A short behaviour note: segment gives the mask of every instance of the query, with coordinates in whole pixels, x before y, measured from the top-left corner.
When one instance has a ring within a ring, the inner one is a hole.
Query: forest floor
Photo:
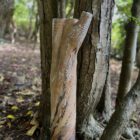
[[[10,44],[6,43],[4,44],[0,44],[0,140],[35,140],[37,134],[37,130],[35,134],[34,132],[38,126],[36,119],[37,115],[37,111],[39,107],[39,102],[41,91],[41,81],[40,62],[40,58],[39,47],[36,47],[33,51],[33,44],[26,43],[22,43]],[[117,61],[112,58],[110,62],[111,66],[111,83],[112,99],[115,100],[118,84],[121,67],[121,61]],[[140,114],[140,110],[138,109],[137,113],[134,114],[132,118],[136,129],[140,129],[140,118],[138,117]],[[135,68],[132,81],[134,82],[137,76],[137,70]],[[114,107],[114,100],[113,102],[112,101]]]

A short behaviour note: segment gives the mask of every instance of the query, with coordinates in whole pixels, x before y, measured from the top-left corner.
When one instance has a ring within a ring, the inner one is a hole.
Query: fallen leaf
[[[3,74],[0,74],[0,82],[3,82],[4,78]]]
[[[30,129],[27,131],[26,135],[30,136],[34,136],[33,135],[38,126],[38,124],[35,125]]]
[[[2,126],[4,125],[0,125],[0,128],[4,127]]]
[[[8,115],[7,116],[8,119],[15,120],[15,116],[10,114]]]
[[[6,120],[2,121],[0,121],[0,125],[1,125],[5,124]]]
[[[29,116],[33,116],[33,110],[32,112],[31,110],[27,112],[26,115]]]
[[[10,129],[11,127],[12,126],[10,122],[7,123],[7,124]]]
[[[24,102],[24,100],[22,96],[20,96],[15,100],[19,103]]]
[[[38,123],[39,122],[35,119],[37,118],[33,118],[30,123],[32,125],[37,125]]]
[[[12,106],[11,109],[15,111],[17,111],[19,108],[16,106]]]
[[[38,102],[35,103],[35,106],[39,106],[40,104],[39,100]]]
[[[24,90],[20,92],[15,93],[18,95],[34,95],[35,93],[30,90]]]

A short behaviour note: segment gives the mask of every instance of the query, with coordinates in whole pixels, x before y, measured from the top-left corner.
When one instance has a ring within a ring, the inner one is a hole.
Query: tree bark
[[[5,33],[8,29],[9,30],[10,23],[12,19],[14,12],[14,0],[7,0],[9,1],[4,0],[0,0],[0,38],[4,38]]]
[[[83,12],[79,21],[76,19],[54,19],[53,24],[53,41],[52,58],[50,88],[51,86],[51,140],[75,140],[75,135],[76,115],[76,78],[77,54],[80,47],[85,37],[89,27],[92,17],[92,15],[88,13],[84,12]]]
[[[66,8],[65,10],[66,6],[66,0],[58,0],[58,17],[61,18],[65,18],[66,16]]]
[[[78,74],[77,101],[77,137],[81,140],[89,139],[93,139],[94,135],[92,132],[93,132],[94,126],[91,120],[93,120],[93,115],[102,95],[105,84],[107,78],[109,67],[109,52],[111,43],[110,39],[111,31],[112,15],[113,1],[111,0],[86,0],[80,1],[82,0],[76,0],[75,7],[75,12],[74,17],[79,17],[80,13],[84,10],[93,13],[93,19],[91,27],[81,48],[79,52],[78,61]]]
[[[38,0],[39,11],[40,19],[40,40],[41,58],[41,62],[42,80],[42,93],[40,101],[41,102],[40,106],[39,121],[40,127],[41,129],[40,140],[43,140],[50,139],[50,100],[50,69],[51,65],[52,49],[52,19],[57,17],[57,4],[55,0]]]
[[[34,1],[33,0],[32,5],[33,6],[29,7],[29,19],[28,32],[28,38],[30,41],[33,31],[33,21],[35,17],[34,15],[35,13],[36,1]]]
[[[123,59],[121,72],[119,86],[117,98],[117,104],[121,102],[124,97],[128,92],[130,90],[131,84],[131,79],[132,75],[133,67],[135,61],[136,51],[137,42],[139,27],[136,22],[136,19],[140,18],[140,0],[134,0],[133,3],[131,11],[132,15],[132,17],[129,22],[126,26],[126,36],[124,50],[124,54]]]
[[[109,69],[109,56],[110,40],[111,22],[112,16],[113,0],[102,0],[104,1],[98,0],[76,0],[75,9],[75,17],[78,19],[82,11],[87,11],[92,12],[94,16],[92,24],[80,51],[78,55],[78,81],[77,86],[78,84],[77,95],[78,99],[77,100],[78,103],[77,108],[77,134],[81,137],[80,140],[84,139],[83,134],[84,136],[92,139],[94,137],[92,131],[94,128],[94,124],[92,120],[94,111],[95,111],[96,107],[100,100],[100,98],[103,92],[103,89],[105,85],[107,77],[107,73]],[[53,17],[57,17],[57,4],[55,0],[48,0],[47,2],[44,0],[39,0],[39,6],[41,21],[41,31],[40,35],[41,41],[41,54],[42,80],[42,92],[43,94],[41,98],[40,122],[41,132],[41,140],[46,139],[50,139],[49,135],[50,133],[50,84],[49,86],[50,80],[50,75],[51,53],[52,47],[51,43],[52,39],[51,34],[52,27],[51,26],[51,22]]]
[[[105,121],[107,121],[108,122],[112,114],[112,110],[111,99],[111,87],[110,74],[110,70],[109,70],[105,84],[103,91],[102,96],[98,105],[97,108],[100,113],[102,113],[102,114],[104,117]]]
[[[112,116],[109,122],[109,123],[105,129],[103,133],[103,135],[102,135],[100,140],[119,140],[121,133],[122,135],[123,128],[127,126],[127,124],[129,121],[130,117],[135,109],[136,109],[136,102],[137,104],[140,98],[140,72],[139,70],[139,75],[137,80],[135,84],[125,97],[123,99],[121,103],[122,104],[119,104],[116,108],[116,110]]]

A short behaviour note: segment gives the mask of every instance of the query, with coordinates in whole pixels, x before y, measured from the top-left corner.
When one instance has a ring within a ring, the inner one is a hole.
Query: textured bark
[[[137,42],[139,27],[134,19],[135,18],[140,18],[140,0],[134,0],[133,3],[131,11],[132,13],[132,18],[126,26],[126,36],[124,50],[124,54],[123,58],[122,67],[120,78],[118,93],[117,99],[117,103],[121,103],[121,101],[126,94],[127,94],[130,89],[131,85],[131,80],[133,68],[134,63],[136,54],[136,50]]]
[[[139,68],[140,66],[140,50],[139,50],[136,57],[137,65]]]
[[[105,98],[104,103],[104,110],[103,108],[104,113],[104,117],[106,121],[110,121],[109,120],[112,114],[112,110],[111,97],[111,83],[110,74],[109,72],[108,76],[105,87],[104,92],[105,96],[104,94]]]
[[[58,0],[58,17],[61,18],[65,18],[66,14],[66,8],[65,10],[66,6],[66,0]]]
[[[111,97],[111,87],[110,83],[111,85],[110,76],[110,70],[109,70],[105,84],[103,91],[103,93],[99,103],[97,107],[98,111],[103,114],[105,120],[108,121],[109,121],[110,118],[112,113]]]
[[[53,26],[53,41],[52,58],[50,88],[51,86],[51,140],[75,140],[75,136],[76,116],[76,74],[77,58],[77,54],[80,47],[85,37],[89,27],[92,17],[92,15],[88,13],[84,12],[83,12],[81,17],[79,21],[76,19],[54,19]]]
[[[9,30],[10,23],[12,19],[14,12],[14,0],[0,0],[0,38],[4,38],[5,33],[8,29]]]
[[[112,116],[109,122],[109,123],[105,129],[103,133],[103,135],[102,135],[100,140],[119,140],[121,133],[122,135],[123,129],[123,128],[127,126],[127,124],[129,121],[131,114],[132,116],[133,111],[135,111],[136,107],[136,103],[138,103],[140,99],[140,72],[139,70],[139,75],[137,80],[135,84],[125,97],[123,99],[121,103],[122,104],[119,104],[116,108],[116,110]]]
[[[85,139],[91,139],[95,136],[92,132],[94,128],[94,126],[93,126],[90,118],[93,118],[93,114],[100,100],[105,84],[107,77],[107,73],[109,69],[109,51],[111,43],[110,40],[112,15],[113,1],[111,0],[86,0],[80,1],[82,0],[76,0],[75,7],[75,17],[79,17],[80,13],[84,10],[93,13],[93,19],[91,27],[82,46],[82,47],[79,52],[78,61],[78,77],[77,98],[78,96],[77,103],[77,136],[80,140]]]
[[[38,0],[39,11],[40,19],[40,33],[41,57],[41,62],[42,80],[42,95],[40,101],[41,101],[39,117],[39,121],[41,130],[40,140],[49,139],[50,139],[50,70],[51,64],[52,46],[52,18],[56,18],[57,16],[57,4],[55,0]]]

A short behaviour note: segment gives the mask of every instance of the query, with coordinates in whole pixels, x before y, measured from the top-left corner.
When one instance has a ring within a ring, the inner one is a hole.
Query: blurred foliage
[[[67,0],[66,3],[66,17],[68,18],[72,18],[73,17],[74,9],[74,0]]]
[[[37,10],[36,1],[37,0],[15,0],[15,9],[14,16],[13,18],[16,23],[18,27],[20,27],[24,29],[28,29],[30,22],[31,17],[33,19],[32,24],[33,25],[34,25],[35,19],[35,15]]]
[[[130,15],[131,17],[131,10],[132,2],[134,1],[130,0],[125,1],[127,0],[116,0],[116,5],[118,9],[119,14],[120,13],[124,20],[128,18]]]
[[[134,1],[130,0],[117,0],[115,1],[116,5],[114,11],[113,23],[112,28],[112,46],[113,54],[117,55],[122,56],[124,43],[126,34],[125,31],[124,25],[125,27],[125,25],[129,20],[131,16],[131,10],[132,2]]]
[[[131,8],[133,0],[115,0],[115,6],[113,19],[112,30],[112,51],[113,55],[117,55],[120,57],[122,56],[123,52],[124,43],[126,34],[125,31],[125,25],[130,19],[135,21],[138,24],[140,24],[140,21],[139,21],[135,18],[131,16]],[[14,17],[13,17],[15,24],[16,22],[17,28],[21,31],[18,31],[24,34],[26,33],[29,34],[35,27],[36,18],[37,12],[37,4],[36,0],[15,0],[15,6]],[[66,3],[66,17],[71,18],[73,17],[74,7],[74,0],[67,0]]]

